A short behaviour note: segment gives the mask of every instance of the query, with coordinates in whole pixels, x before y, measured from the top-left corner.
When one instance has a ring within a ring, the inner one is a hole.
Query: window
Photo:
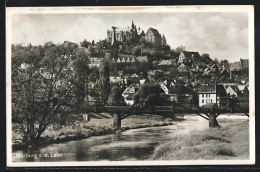
[[[204,94],[202,94],[203,99],[204,98]]]
[[[211,102],[212,104],[212,100],[211,98]]]
[[[204,99],[203,98],[202,103],[204,103]]]

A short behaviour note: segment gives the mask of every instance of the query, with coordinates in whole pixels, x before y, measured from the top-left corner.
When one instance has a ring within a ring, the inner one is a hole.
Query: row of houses
[[[144,55],[136,56],[134,55],[130,55],[118,54],[118,58],[113,57],[111,60],[111,63],[114,64],[130,63],[136,64],[134,63],[138,62],[143,63],[147,63],[148,61],[148,57]]]
[[[206,85],[202,85],[196,90],[192,89],[192,87],[182,86],[179,85],[174,82],[175,81],[169,82],[166,80],[158,83],[164,92],[163,96],[165,97],[168,102],[172,101],[186,103],[197,104],[201,107],[208,105],[216,104],[220,107],[224,107],[228,102],[230,98],[237,99],[241,108],[248,108],[249,104],[249,91],[247,85],[242,85],[234,86],[228,85],[224,86],[225,84]],[[141,84],[132,84],[126,88],[122,94],[126,103],[126,104],[130,105],[134,104],[134,100],[133,96],[137,91],[138,89],[144,82]]]

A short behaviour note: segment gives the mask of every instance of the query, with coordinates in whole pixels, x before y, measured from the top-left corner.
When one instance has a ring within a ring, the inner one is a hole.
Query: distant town
[[[146,33],[135,25],[132,20],[132,25],[125,28],[110,27],[112,28],[107,30],[107,39],[95,43],[93,39],[93,42],[83,41],[81,45],[90,56],[90,67],[97,68],[101,67],[103,60],[108,61],[110,69],[110,74],[109,78],[112,85],[119,85],[123,90],[122,95],[126,104],[131,105],[135,104],[133,96],[142,84],[147,83],[154,83],[159,84],[164,93],[164,97],[169,100],[176,101],[192,101],[200,106],[217,103],[220,107],[225,105],[228,97],[232,97],[237,99],[241,107],[249,107],[249,84],[248,59],[241,59],[238,62],[230,63],[226,60],[211,59],[209,54],[204,54],[200,55],[199,52],[193,52],[186,50],[185,46],[180,46],[173,50],[167,45],[166,36],[159,33],[156,28],[149,28]],[[95,83],[91,84],[94,88]]]

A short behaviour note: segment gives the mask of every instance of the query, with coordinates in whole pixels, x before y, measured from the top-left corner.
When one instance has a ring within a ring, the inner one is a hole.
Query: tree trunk
[[[209,127],[211,128],[220,127],[216,118],[216,117],[215,113],[209,113]]]
[[[117,129],[118,130],[122,129],[121,128],[121,119],[122,121],[120,113],[114,113],[113,122],[113,123],[112,127]]]

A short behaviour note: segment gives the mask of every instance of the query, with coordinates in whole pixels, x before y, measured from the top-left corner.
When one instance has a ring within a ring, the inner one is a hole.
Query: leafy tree
[[[104,104],[107,102],[110,90],[110,86],[109,71],[109,66],[107,61],[103,61],[102,67],[100,73],[101,87],[101,91],[102,95],[101,93],[102,100]]]
[[[49,125],[54,122],[53,120],[57,115],[62,114],[64,118],[70,111],[74,98],[73,92],[74,86],[75,74],[72,63],[73,58],[76,58],[76,49],[75,45],[67,42],[60,45],[53,45],[44,44],[44,54],[39,51],[41,47],[30,46],[32,47],[26,47],[14,46],[12,53],[12,119],[18,123],[19,127],[19,131],[23,137],[23,141],[25,145],[35,147],[39,142],[41,136],[47,127]]]
[[[214,59],[215,64],[219,65],[220,64],[217,58]]]
[[[223,66],[227,69],[229,69],[229,64],[228,60],[221,60],[220,62],[220,66],[223,67]]]
[[[118,47],[118,43],[116,42],[115,41],[112,47],[111,46],[110,57],[112,58],[116,58],[117,60],[118,56],[119,48]]]
[[[146,36],[142,36],[140,39],[140,43],[145,45],[146,42],[145,37]]]
[[[132,54],[135,55],[140,55],[141,53],[141,47],[137,46],[132,49]]]
[[[90,82],[96,82],[99,78],[100,77],[99,74],[100,76],[99,71],[99,67],[98,69],[95,65],[94,67],[90,68],[90,72],[89,79]]]
[[[186,50],[185,46],[181,45],[175,49],[176,54],[177,53],[181,53],[181,52]]]
[[[205,63],[205,64],[209,64],[213,61],[212,60],[209,55],[210,54],[205,53],[201,55],[201,61]]]
[[[80,42],[81,46],[87,48],[92,44],[85,39],[83,42]]]
[[[134,95],[134,99],[136,103],[140,102],[141,100],[142,102],[145,101],[146,103],[146,105],[162,105],[164,102],[163,98],[161,97],[161,93],[165,93],[164,92],[160,87],[158,84],[150,83],[146,83],[142,85]]]
[[[77,100],[77,105],[81,106],[84,102],[84,101],[86,97],[88,102],[88,85],[89,81],[90,71],[88,64],[89,64],[89,59],[87,54],[82,49],[78,49],[75,54],[76,58],[74,62],[74,66],[75,72],[76,77],[74,81],[75,89],[75,96]]]
[[[114,85],[111,89],[109,96],[108,103],[111,105],[118,105],[116,106],[124,104],[124,101],[122,95],[122,91],[121,86],[120,88],[117,84],[115,87]]]

